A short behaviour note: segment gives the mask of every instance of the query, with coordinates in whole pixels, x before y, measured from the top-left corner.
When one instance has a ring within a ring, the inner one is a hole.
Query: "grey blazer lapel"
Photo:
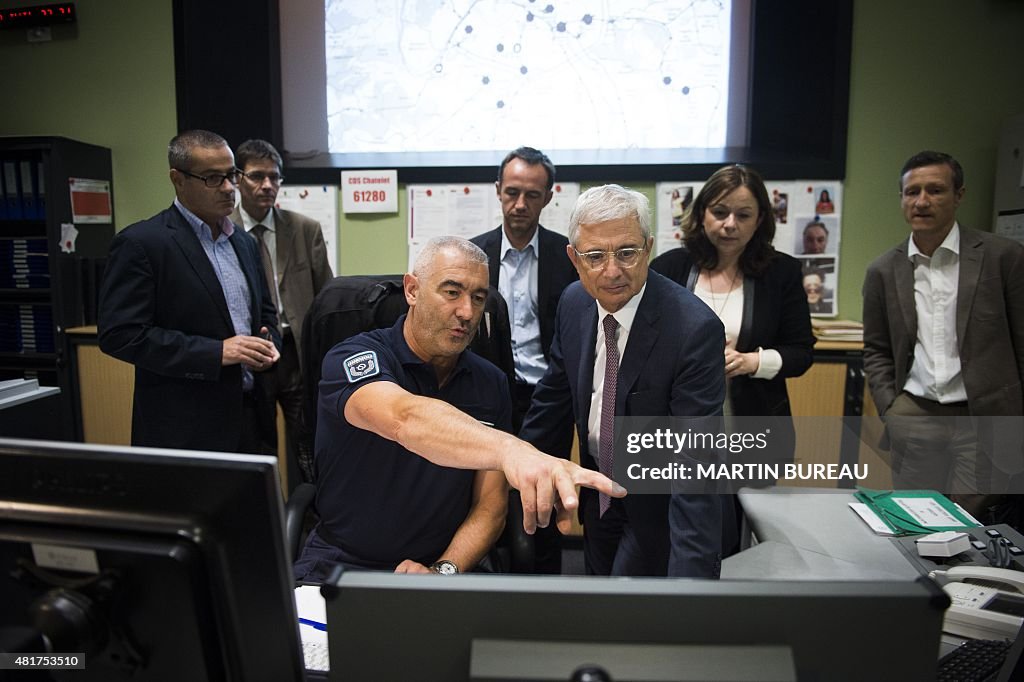
[[[274,212],[274,218],[276,246],[276,271],[279,287],[298,246],[295,242],[297,233],[291,221],[275,207]]]
[[[894,253],[893,271],[895,288],[895,293],[907,331],[907,337],[913,342],[916,337],[917,318],[914,288],[914,274],[913,265],[908,257],[906,243]]]
[[[971,315],[971,311],[978,286],[984,252],[981,240],[974,236],[970,230],[961,229],[960,263],[958,283],[956,316],[957,338],[958,347],[963,350],[962,344],[967,332],[966,328]]]

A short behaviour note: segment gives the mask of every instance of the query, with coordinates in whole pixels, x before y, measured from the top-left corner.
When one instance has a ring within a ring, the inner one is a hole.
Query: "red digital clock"
[[[70,2],[27,7],[0,9],[0,29],[30,28],[65,23],[72,23],[76,21],[75,4]]]

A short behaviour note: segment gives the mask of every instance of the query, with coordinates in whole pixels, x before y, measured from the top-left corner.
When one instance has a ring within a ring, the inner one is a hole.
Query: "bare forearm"
[[[570,514],[578,505],[576,486],[585,485],[616,497],[624,496],[626,491],[601,474],[586,470],[571,462],[545,455],[528,443],[479,422],[444,402],[411,394],[392,382],[378,381],[356,390],[345,403],[344,416],[350,424],[401,444],[407,449],[438,465],[466,469],[501,471],[511,486],[520,491],[523,503],[524,529],[531,534],[537,525],[546,526],[554,508],[561,529],[568,531]]]
[[[352,396],[346,408],[346,417],[353,425],[374,431],[438,465],[464,469],[501,471],[505,456],[510,452],[526,449],[536,452],[532,446],[473,418],[445,402],[392,389],[394,385],[379,383],[361,390]],[[372,389],[371,400],[356,400],[364,397],[359,394]]]
[[[484,490],[479,499],[475,500],[470,512],[453,537],[449,545],[437,559],[446,559],[455,563],[461,571],[470,571],[476,566],[498,539],[503,529],[507,511],[508,489],[503,475],[498,472],[479,472],[478,477]]]

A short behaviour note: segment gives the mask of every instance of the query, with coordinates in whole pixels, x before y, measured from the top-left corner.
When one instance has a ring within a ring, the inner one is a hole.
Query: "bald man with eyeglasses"
[[[100,295],[98,329],[100,350],[135,366],[131,445],[216,451],[267,454],[259,435],[259,409],[254,391],[255,375],[273,367],[281,355],[276,313],[261,269],[257,243],[229,221],[241,172],[235,165],[233,153],[221,135],[194,129],[175,136],[168,145],[169,176],[177,195],[172,206],[153,217],[125,228],[113,239]]]

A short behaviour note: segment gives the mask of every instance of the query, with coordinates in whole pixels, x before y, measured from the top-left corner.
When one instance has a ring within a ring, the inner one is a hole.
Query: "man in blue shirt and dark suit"
[[[154,217],[127,227],[113,239],[100,296],[98,330],[101,350],[135,366],[132,432],[132,445],[232,452],[265,453],[253,390],[253,373],[268,370],[280,358],[276,315],[261,269],[257,243],[229,220],[240,175],[225,139],[213,133],[197,129],[179,134],[168,144],[169,174],[177,196],[172,206]]]
[[[580,196],[572,214],[567,252],[581,279],[567,288],[559,305],[549,367],[537,387],[520,436],[543,450],[553,428],[568,419],[576,421],[582,465],[610,474],[614,416],[657,416],[702,417],[720,415],[726,387],[721,355],[725,342],[723,326],[713,312],[689,291],[654,272],[647,272],[651,246],[649,203],[644,195],[613,184],[589,189]],[[586,567],[590,574],[717,577],[721,565],[721,502],[717,496],[694,494],[631,495],[617,500],[582,489],[580,499]]]
[[[559,233],[546,229],[539,223],[541,212],[552,200],[556,169],[545,154],[534,148],[523,146],[507,154],[500,166],[496,188],[503,215],[503,225],[471,239],[488,255],[490,285],[498,289],[508,305],[515,373],[512,412],[513,432],[518,433],[530,404],[534,388],[547,369],[558,301],[565,287],[578,279],[575,269],[566,255],[567,239]],[[535,572],[558,574],[561,568],[561,541],[556,527],[552,524],[535,535]],[[565,421],[559,437],[550,441],[548,453],[568,458],[572,447],[571,421]]]

